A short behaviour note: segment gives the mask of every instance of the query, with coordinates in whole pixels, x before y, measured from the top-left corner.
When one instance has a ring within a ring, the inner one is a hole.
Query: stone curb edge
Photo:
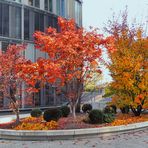
[[[97,128],[80,129],[62,130],[52,130],[48,131],[38,130],[34,131],[32,130],[14,130],[0,129],[0,139],[15,140],[25,140],[29,141],[40,140],[38,141],[47,140],[55,140],[72,139],[78,137],[94,136],[98,135],[105,134],[120,132],[124,132],[128,131],[137,130],[143,128],[147,128],[148,126],[148,121],[144,122],[125,125],[117,126],[112,126]]]

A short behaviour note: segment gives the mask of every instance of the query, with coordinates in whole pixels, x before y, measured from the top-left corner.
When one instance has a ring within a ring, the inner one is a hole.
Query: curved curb
[[[148,126],[148,121],[146,122],[136,123],[127,125],[115,126],[111,126],[99,128],[80,129],[64,130],[52,130],[48,131],[38,130],[35,131],[31,130],[10,130],[0,129],[0,137],[1,139],[18,140],[25,140],[32,141],[37,140],[41,141],[50,140],[55,140],[72,139],[78,137],[94,136],[102,134],[112,133],[119,132],[123,132],[140,129],[143,128],[147,128]]]

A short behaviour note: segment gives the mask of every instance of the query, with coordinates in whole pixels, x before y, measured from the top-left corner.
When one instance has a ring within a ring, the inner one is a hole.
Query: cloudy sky
[[[129,22],[133,22],[136,17],[136,22],[141,24],[148,21],[148,0],[83,0],[83,25],[86,29],[87,28],[90,26],[101,28],[103,28],[107,21],[108,20],[112,18],[113,13],[118,14],[121,12],[119,11],[124,11],[127,5],[128,9],[128,20]],[[111,77],[109,77],[109,73],[104,67],[104,80],[102,81],[110,81],[111,79]]]
[[[138,22],[142,22],[148,19],[148,0],[83,0],[83,23],[84,27],[92,26],[101,27],[107,22],[107,20],[111,18],[113,13],[114,12],[118,14],[119,12],[125,10],[125,7],[128,6],[128,10],[129,18],[130,21],[133,21],[134,18],[136,18]]]

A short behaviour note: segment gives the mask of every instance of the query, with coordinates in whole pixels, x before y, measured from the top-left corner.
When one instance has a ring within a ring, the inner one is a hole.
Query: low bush
[[[118,112],[116,111],[117,109],[115,105],[108,105],[104,108],[103,112],[104,110],[104,113],[111,113],[116,114]]]
[[[117,107],[114,105],[108,105],[104,108],[103,112],[104,110],[104,113],[111,114],[116,114],[117,113],[116,109],[117,111]]]
[[[104,119],[103,112],[101,110],[93,109],[95,110],[91,110],[89,114],[90,123],[94,124],[99,123],[103,123],[103,117]]]
[[[52,108],[54,109],[49,109],[45,111],[43,115],[43,119],[48,122],[52,120],[54,121],[58,121],[59,119],[62,115],[61,110],[56,108]]]
[[[85,113],[90,112],[92,109],[92,105],[90,104],[84,104],[82,107],[82,111]]]
[[[40,117],[42,115],[42,111],[39,109],[33,109],[30,114],[31,114],[31,117]]]
[[[114,115],[115,114],[117,113],[117,109],[116,105],[110,105],[114,111]]]
[[[130,109],[128,105],[125,106],[121,108],[120,109],[123,114],[128,114]]]
[[[61,109],[62,115],[63,117],[67,117],[68,116],[70,112],[70,108],[67,106],[62,106]]]
[[[110,106],[106,106],[103,111],[105,111],[103,112],[107,114],[114,113],[114,111],[112,107]]]
[[[115,118],[114,114],[110,114],[112,113],[108,114],[104,114],[104,118],[103,119],[105,123],[110,123],[114,121],[115,119]]]

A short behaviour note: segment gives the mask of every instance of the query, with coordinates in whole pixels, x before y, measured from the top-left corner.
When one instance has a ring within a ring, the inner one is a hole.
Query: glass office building
[[[74,18],[78,26],[82,27],[82,1],[80,0],[0,0],[0,49],[4,51],[6,50],[8,45],[11,44],[27,43],[27,49],[24,53],[25,58],[29,59],[34,62],[37,58],[42,57],[46,58],[47,55],[44,53],[34,49],[33,38],[32,34],[33,36],[34,31],[38,30],[43,31],[48,27],[50,26],[58,29],[57,20],[58,16],[61,16],[67,19]],[[48,86],[44,87],[39,93],[33,95],[33,101],[34,106],[43,106],[56,105],[61,103],[62,101],[63,100],[59,99],[57,94],[55,94],[55,90],[56,88]],[[4,106],[8,104],[5,99],[1,100],[0,101],[0,106]],[[23,103],[24,102],[25,102],[22,97],[22,107],[23,108],[27,106]],[[62,99],[64,97],[58,96]]]

